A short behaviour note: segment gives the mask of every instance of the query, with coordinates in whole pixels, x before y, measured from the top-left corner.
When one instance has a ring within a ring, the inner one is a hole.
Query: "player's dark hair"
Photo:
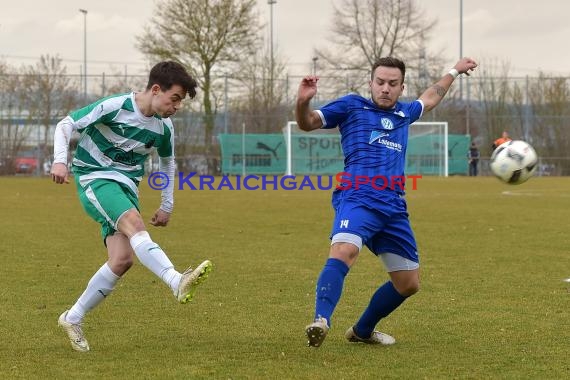
[[[180,63],[173,61],[164,61],[155,65],[150,71],[148,83],[146,89],[148,90],[155,84],[159,85],[162,91],[167,91],[174,85],[178,85],[182,87],[184,91],[188,94],[190,98],[195,98],[197,83],[195,80]]]
[[[406,69],[405,64],[402,60],[394,57],[381,57],[373,64],[371,74],[371,80],[375,79],[374,78],[374,73],[377,68],[381,66],[384,67],[392,67],[397,68],[401,71],[402,75],[402,82],[404,81]]]

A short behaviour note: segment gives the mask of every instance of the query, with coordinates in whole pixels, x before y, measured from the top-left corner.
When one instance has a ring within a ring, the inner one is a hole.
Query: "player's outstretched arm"
[[[463,74],[467,75],[477,67],[477,63],[473,59],[466,57],[458,61],[453,68],[436,83],[427,89],[419,98],[424,103],[424,113],[431,110],[438,105],[445,95],[453,82],[458,75]]]
[[[319,115],[313,110],[311,110],[310,101],[315,95],[317,91],[317,82],[319,78],[316,76],[305,76],[302,80],[299,86],[296,105],[296,120],[298,125],[301,130],[308,131],[318,129],[322,127],[322,121]]]

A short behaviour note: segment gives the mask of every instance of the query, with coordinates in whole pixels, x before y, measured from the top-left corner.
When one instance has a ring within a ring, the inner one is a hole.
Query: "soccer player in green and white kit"
[[[84,316],[110,294],[118,281],[132,267],[134,255],[151,271],[170,287],[180,303],[186,303],[192,299],[197,285],[207,278],[213,266],[209,260],[204,261],[195,269],[189,268],[184,273],[177,272],[165,253],[149,236],[139,210],[138,185],[144,173],[144,163],[148,155],[156,148],[160,161],[160,171],[167,174],[170,181],[168,186],[162,191],[161,204],[150,221],[153,226],[166,226],[173,210],[173,195],[175,166],[172,122],[169,118],[178,110],[187,93],[191,99],[196,95],[196,82],[179,63],[170,61],[158,63],[151,69],[147,86],[145,91],[107,97],[73,112],[57,124],[54,139],[54,162],[51,172],[52,178],[57,184],[68,183],[67,157],[70,138],[73,131],[78,131],[81,135],[72,165],[81,204],[89,216],[101,224],[102,237],[108,252],[108,260],[92,277],[83,293],[72,307],[61,314],[57,323],[68,335],[73,349],[84,352],[90,349],[81,327]]]

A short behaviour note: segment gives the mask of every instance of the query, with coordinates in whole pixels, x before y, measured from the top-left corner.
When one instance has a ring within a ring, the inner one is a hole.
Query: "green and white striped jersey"
[[[70,113],[68,117],[60,122],[64,124],[71,123],[73,130],[77,130],[81,135],[75,155],[72,162],[72,169],[75,175],[79,177],[79,181],[82,187],[96,179],[111,179],[126,185],[138,195],[138,185],[144,174],[144,163],[149,154],[156,148],[161,160],[173,162],[174,157],[173,126],[170,118],[162,118],[157,115],[150,117],[143,115],[138,108],[135,101],[135,92],[127,94],[113,95]]]

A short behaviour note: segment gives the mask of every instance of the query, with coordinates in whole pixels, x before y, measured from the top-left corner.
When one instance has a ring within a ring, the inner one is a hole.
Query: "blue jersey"
[[[350,194],[355,188],[354,183],[356,176],[364,176],[371,179],[377,177],[375,188],[370,184],[360,184],[359,191],[378,193],[384,183],[388,186],[381,190],[392,190],[399,194],[405,193],[402,186],[394,185],[399,179],[404,180],[405,158],[408,139],[408,130],[411,124],[421,117],[423,110],[423,103],[418,100],[409,103],[397,102],[394,108],[388,110],[380,108],[371,100],[355,94],[349,94],[334,101],[317,110],[321,117],[323,124],[323,128],[334,128],[338,126],[341,136],[341,143],[344,155],[345,171],[352,182],[351,189],[346,189]]]

